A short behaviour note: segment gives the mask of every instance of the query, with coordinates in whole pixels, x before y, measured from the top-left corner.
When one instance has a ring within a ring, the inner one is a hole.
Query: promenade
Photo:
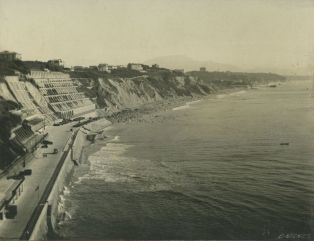
[[[0,240],[17,240],[21,238],[38,204],[40,199],[45,191],[56,169],[61,158],[64,154],[63,150],[72,133],[70,130],[73,124],[71,123],[60,126],[48,126],[46,129],[49,134],[47,139],[54,143],[46,148],[40,148],[34,152],[34,158],[26,163],[25,169],[32,169],[32,175],[26,177],[23,186],[23,191],[19,197],[15,202],[18,210],[17,216],[13,219],[0,220]],[[44,158],[43,153],[52,153],[55,148],[59,149],[57,154],[49,154]],[[4,175],[0,180],[0,185],[6,182],[9,183]]]

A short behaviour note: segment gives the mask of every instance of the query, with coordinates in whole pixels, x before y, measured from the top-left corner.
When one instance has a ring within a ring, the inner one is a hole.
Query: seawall
[[[69,151],[52,189],[46,202],[41,205],[45,205],[44,206],[40,215],[36,223],[32,233],[29,240],[40,240],[47,239],[47,233],[54,233],[58,219],[58,215],[62,214],[64,212],[63,208],[60,204],[60,195],[63,191],[64,187],[71,177],[75,167],[78,163],[84,147],[90,143],[87,140],[87,135],[94,131],[98,132],[111,124],[110,122],[104,119],[102,119],[95,122],[93,122],[85,126],[84,128],[82,127],[78,130],[76,138],[73,142],[73,146],[68,142],[65,147],[63,151],[65,151],[72,147],[72,151]],[[87,131],[88,128],[91,131]]]

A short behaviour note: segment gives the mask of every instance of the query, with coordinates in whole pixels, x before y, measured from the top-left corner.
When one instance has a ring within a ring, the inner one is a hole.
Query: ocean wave
[[[85,176],[80,177],[76,184],[80,184],[85,180],[100,180],[109,183],[115,183],[119,182],[120,183],[132,182],[135,181],[126,176],[124,177],[117,174],[113,174],[108,172],[102,171],[100,171],[96,173],[94,172],[83,175]]]
[[[174,111],[186,109],[191,108],[191,105],[195,104],[201,101],[202,100],[196,100],[194,101],[186,102],[185,105],[173,108],[172,110]]]
[[[120,136],[116,136],[111,140],[114,141],[119,141],[120,140]]]
[[[242,91],[237,91],[229,94],[229,95],[234,96],[242,95],[248,92],[244,90],[240,90]]]
[[[226,97],[228,95],[224,94],[220,94],[215,96],[217,97],[215,98],[221,99]]]
[[[162,162],[155,162],[148,159],[139,159],[125,154],[126,151],[133,146],[114,142],[109,142],[97,152],[89,156],[88,159],[89,166],[88,171],[77,179],[75,185],[94,180],[110,183],[135,183],[133,184],[142,183],[143,185],[143,191],[166,190],[170,189],[173,182],[172,178],[174,175],[166,164]],[[156,168],[160,169],[158,173],[155,172]]]
[[[66,186],[64,186],[64,189],[63,194],[65,195],[69,195],[70,193],[70,189]]]
[[[185,105],[173,108],[172,110],[175,111],[180,110],[187,109],[191,107],[189,104],[185,104]]]
[[[188,105],[191,105],[201,102],[201,100],[197,100],[193,101],[187,102]]]
[[[65,212],[65,221],[73,218],[72,217],[72,216],[70,212],[66,211]]]
[[[100,150],[87,158],[90,164],[89,170],[86,174],[81,177],[79,177],[77,183],[79,183],[85,180],[102,180],[106,182],[127,182],[131,181],[130,177],[131,176],[124,172],[128,171],[125,165],[135,161],[133,158],[126,157],[122,155],[132,146],[118,143],[110,142]],[[119,136],[117,136],[112,140],[115,141],[119,140]]]
[[[227,94],[220,94],[216,95],[216,98],[219,99],[226,98],[224,97],[231,96],[239,96],[244,94],[248,92],[245,90],[240,90],[242,91],[238,91]]]
[[[65,204],[65,199],[64,195],[60,194],[62,195],[59,195],[59,199],[57,205],[57,219],[58,223],[63,222],[64,220]]]

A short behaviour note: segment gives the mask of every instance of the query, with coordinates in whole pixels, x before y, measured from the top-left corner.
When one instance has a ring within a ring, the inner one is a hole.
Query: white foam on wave
[[[175,182],[174,176],[176,176],[173,172],[172,168],[164,163],[147,159],[139,159],[128,155],[129,150],[134,145],[119,143],[120,137],[116,136],[99,150],[88,157],[88,163],[87,168],[83,175],[79,176],[74,185],[83,185],[92,182],[118,183],[133,185],[136,189],[144,192],[148,192],[166,190],[171,190],[172,186]],[[155,172],[157,168],[159,171]],[[141,183],[141,185],[137,184]]]
[[[171,110],[175,111],[180,110],[187,109],[191,107],[189,104],[186,104],[183,106],[176,107]]]
[[[220,94],[216,95],[216,98],[219,99],[226,98],[224,97],[231,96],[239,96],[244,94],[248,92],[245,90],[240,90],[242,91],[238,91],[227,94]]]
[[[197,100],[193,101],[187,102],[187,104],[191,105],[201,102],[201,100]]]
[[[80,183],[84,180],[103,180],[107,182],[129,182],[131,176],[132,178],[132,173],[125,173],[128,171],[125,165],[129,164],[135,159],[123,156],[126,151],[132,145],[128,145],[112,142],[106,144],[106,146],[102,147],[99,151],[90,156],[89,156],[88,160],[90,164],[89,172],[82,176],[77,179],[79,180],[75,183]],[[113,140],[118,140],[119,138],[117,135]]]
[[[64,203],[65,199],[64,195],[62,194],[60,195],[59,196],[60,200],[62,204]]]
[[[245,94],[247,91],[243,90],[239,91],[235,92],[229,94],[232,96],[237,96]]]
[[[155,162],[148,159],[139,159],[126,155],[126,152],[133,146],[120,143],[111,142],[87,158],[90,164],[88,173],[78,178],[77,184],[89,180],[100,180],[109,183],[124,183],[135,184],[143,181],[146,185],[135,186],[141,189],[141,191],[151,191],[166,190],[170,189],[170,180],[173,172],[166,166],[160,166],[160,162]],[[155,172],[158,167],[159,172]]]
[[[72,217],[69,212],[66,211],[66,199],[65,195],[68,195],[69,193],[68,189],[65,186],[63,193],[59,195],[59,198],[57,206],[57,220],[59,224],[63,223],[63,222],[72,218]]]
[[[65,211],[65,220],[72,219],[72,215],[69,213],[71,212]]]
[[[73,184],[80,184],[82,181],[83,180],[85,179],[83,177],[85,176],[81,176],[79,177],[78,177],[77,181],[73,182]],[[74,188],[74,185],[73,186]]]
[[[202,100],[196,100],[194,101],[186,102],[185,105],[173,108],[172,110],[174,111],[186,109],[193,107],[191,105],[195,104],[200,102]]]
[[[64,186],[62,191],[59,196],[58,205],[58,214],[59,216],[63,214],[65,211],[65,204],[67,200],[67,197],[66,196],[70,195],[70,189],[66,186]]]
[[[69,195],[70,193],[70,189],[66,186],[64,186],[64,192],[63,190],[64,195]]]

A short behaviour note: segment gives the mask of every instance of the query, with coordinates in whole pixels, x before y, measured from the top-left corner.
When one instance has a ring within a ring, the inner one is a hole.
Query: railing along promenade
[[[22,240],[29,240],[34,229],[38,219],[41,214],[43,209],[44,209],[46,202],[51,192],[58,177],[60,171],[63,166],[66,159],[69,153],[77,135],[78,131],[77,129],[69,139],[71,139],[69,143],[66,144],[67,148],[63,153],[56,168],[53,173],[53,174],[46,187],[38,202],[36,207],[33,212],[20,238]]]

